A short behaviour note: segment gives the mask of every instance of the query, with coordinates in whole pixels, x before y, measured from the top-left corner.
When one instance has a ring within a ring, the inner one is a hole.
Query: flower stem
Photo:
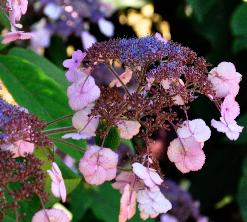
[[[66,115],[58,118],[52,121],[46,123],[46,126],[52,125],[56,123],[64,120],[72,117],[74,115],[70,114],[68,115]]]
[[[131,97],[131,95],[128,89],[121,79],[120,80],[119,76],[113,68],[109,65],[107,65],[107,66],[114,76],[114,77],[118,79],[118,80],[124,88],[127,94]]]
[[[82,152],[86,151],[84,149],[84,148],[81,147],[72,143],[66,141],[62,139],[52,138],[53,141],[56,142],[65,144],[77,149],[78,150]]]
[[[43,133],[47,134],[48,135],[60,133],[65,132],[71,132],[76,130],[74,127],[70,126],[66,127],[63,127],[51,129],[43,131]]]

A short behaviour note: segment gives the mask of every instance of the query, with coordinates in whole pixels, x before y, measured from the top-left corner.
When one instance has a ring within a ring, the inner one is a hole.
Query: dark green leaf
[[[232,30],[234,34],[234,35],[241,36],[247,36],[247,3],[242,3],[235,11],[232,18],[231,25]]]
[[[8,28],[10,28],[10,23],[8,17],[5,12],[4,9],[3,10],[0,6],[0,24],[5,27]]]
[[[65,92],[66,90],[68,85],[68,81],[66,80],[64,71],[60,69],[55,65],[45,58],[32,51],[32,50],[20,48],[12,48],[9,52],[10,55],[13,55],[24,59],[37,66],[42,69],[43,72],[48,76],[57,82],[61,87]]]

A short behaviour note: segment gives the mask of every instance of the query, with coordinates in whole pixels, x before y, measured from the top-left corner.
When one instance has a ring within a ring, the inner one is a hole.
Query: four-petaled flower
[[[80,172],[82,173],[87,183],[97,185],[99,185],[107,181],[113,180],[116,176],[117,171],[118,155],[110,149],[108,148],[104,148],[94,145],[90,146],[89,146],[82,159],[80,160],[79,167]]]

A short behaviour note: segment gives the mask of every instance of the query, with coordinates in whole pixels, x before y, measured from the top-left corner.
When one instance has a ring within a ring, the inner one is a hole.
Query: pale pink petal
[[[144,188],[143,182],[142,184],[140,181],[141,180],[138,180],[134,173],[130,171],[121,171],[121,172],[115,179],[116,182],[112,184],[112,187],[120,191],[120,193],[123,193],[124,187],[128,184],[135,190],[139,190]]]
[[[222,132],[226,134],[227,137],[231,140],[237,140],[244,127],[237,125],[237,122],[234,120],[229,123],[226,122],[222,116],[220,119],[220,121],[217,121],[213,119],[211,122],[211,125],[215,128],[216,128],[218,132]]]
[[[221,62],[217,67],[212,69],[209,74],[208,79],[211,82],[216,93],[216,97],[222,98],[225,97],[230,94],[234,96],[234,97],[238,94],[239,88],[239,83],[241,80],[242,75],[237,72],[236,71],[235,67],[232,63],[226,62]]]
[[[69,218],[68,217],[64,211],[59,209],[44,209],[46,210],[41,210],[35,213],[35,214],[32,219],[32,222],[65,222],[70,222]]]
[[[86,181],[90,184],[99,185],[106,181],[110,181],[116,177],[118,160],[118,155],[110,149],[108,148],[102,148],[98,146],[94,145],[95,146],[89,146],[83,157],[80,161],[79,165],[79,169],[85,178]]]
[[[54,196],[58,198],[61,198],[64,203],[66,200],[66,188],[64,182],[64,178],[63,180],[62,174],[58,166],[54,161],[52,164],[52,169],[47,171],[49,175],[50,176],[52,181],[51,186],[51,190]]]
[[[127,68],[125,72],[124,72],[120,75],[119,76],[120,80],[126,85],[128,83],[129,83],[132,78],[132,75],[133,73],[131,69]],[[109,87],[115,87],[113,86],[120,87],[122,86],[122,84],[118,79],[114,79],[114,81],[113,79],[109,85]]]
[[[64,135],[64,137],[62,138],[71,137],[76,139],[80,138],[79,139],[83,138],[84,139],[88,139],[94,136],[99,123],[99,118],[97,117],[92,117],[90,116],[91,110],[92,109],[88,107],[75,113],[72,119],[72,123],[73,127],[79,131],[78,134],[80,135],[75,134],[69,135]]]
[[[232,122],[240,113],[240,109],[239,104],[235,101],[235,97],[231,96],[233,95],[229,95],[227,96],[226,96],[222,104],[221,105],[221,115],[225,120],[227,122]]]
[[[196,119],[189,121],[185,121],[182,126],[183,127],[178,128],[177,132],[179,137],[182,138],[187,138],[193,136],[196,141],[199,142],[204,142],[210,138],[211,134],[210,128],[208,127],[202,119]]]
[[[137,162],[132,164],[133,171],[139,178],[143,180],[144,184],[150,188],[153,188],[160,185],[163,181],[160,177],[158,173],[153,169],[152,168],[148,168]]]
[[[84,77],[77,82],[73,83],[72,85],[68,87],[67,93],[69,100],[69,104],[72,109],[76,111],[82,110],[82,109],[86,107],[93,102],[98,99],[100,95],[100,91],[99,87],[95,84],[94,78],[91,76],[88,76]]]
[[[141,126],[141,125],[138,121],[122,120],[124,121],[119,121],[117,124],[120,134],[120,137],[124,139],[130,139],[134,136],[138,134]]]
[[[9,32],[3,35],[2,44],[7,44],[14,41],[19,40],[19,39],[22,40],[30,39],[33,35],[32,33],[25,33],[22,31],[16,31],[12,32]]]
[[[162,213],[166,213],[168,211],[172,208],[172,206],[169,200],[166,199],[163,194],[159,191],[152,192],[154,191],[144,190],[138,191],[137,200],[139,204],[138,206],[141,213],[141,215],[142,219],[153,218],[157,217],[158,215]]]
[[[205,155],[201,147],[201,143],[199,143],[192,138],[194,137],[188,137],[190,138],[182,139],[176,139],[171,142],[167,152],[169,160],[175,163],[176,167],[183,173],[187,173],[191,171],[197,171],[201,169],[205,162]]]
[[[124,189],[120,202],[120,209],[119,218],[119,222],[125,222],[133,217],[136,211],[136,200],[137,198],[136,191],[132,190],[128,183],[124,188]]]
[[[173,100],[176,105],[184,105],[185,104],[183,98],[179,95],[175,95],[177,96],[172,97]]]
[[[59,185],[60,195],[60,196],[62,200],[62,202],[66,202],[66,198],[67,194],[66,187],[64,181],[65,180],[62,180]]]

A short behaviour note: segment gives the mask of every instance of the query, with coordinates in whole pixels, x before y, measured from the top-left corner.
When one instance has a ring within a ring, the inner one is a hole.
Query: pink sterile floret
[[[80,50],[77,50],[73,52],[72,57],[71,59],[68,59],[63,62],[63,65],[64,67],[70,69],[68,70],[73,70],[77,69],[80,65],[83,59],[85,58],[86,54],[87,53],[85,53]]]
[[[235,120],[235,119],[240,113],[240,109],[239,105],[235,100],[235,98],[231,95],[227,95],[229,96],[226,96],[222,104],[221,105],[221,115],[224,119],[225,121],[229,123]]]
[[[119,74],[119,78],[126,86],[127,82],[128,84],[132,78],[132,75],[133,73],[131,69],[127,68],[125,72],[123,72],[120,76]],[[121,87],[122,85],[122,83],[117,79],[113,79],[115,80],[112,80],[109,86],[112,87],[116,86],[117,87]]]
[[[89,146],[83,157],[80,161],[79,165],[79,169],[85,178],[86,181],[90,184],[98,185],[104,183],[105,181],[109,181],[115,178],[116,176],[118,159],[118,155],[110,149],[108,148],[102,148],[96,145],[91,145],[93,146]]]
[[[186,138],[193,137],[196,141],[201,143],[204,142],[210,138],[211,134],[210,128],[208,127],[202,119],[193,119],[195,120],[188,121],[184,121],[183,126],[177,129],[177,133],[180,138]]]
[[[169,200],[166,199],[163,194],[159,191],[151,191],[147,189],[146,189],[138,192],[137,198],[137,202],[140,204],[138,206],[141,213],[141,218],[145,220],[146,219],[150,217],[150,218],[154,218],[158,216],[158,215],[162,213],[166,213],[168,211],[172,208],[172,206]]]
[[[218,132],[220,132],[225,133],[227,137],[231,140],[237,140],[244,127],[238,125],[236,121],[234,120],[229,123],[226,122],[222,116],[220,119],[220,121],[217,121],[213,119],[211,122],[211,125],[215,128],[216,128]]]
[[[187,173],[191,171],[197,171],[201,169],[205,162],[205,155],[202,149],[202,144],[196,141],[191,137],[184,139],[175,138],[170,144],[167,151],[168,157],[171,162],[174,162],[178,170],[179,170],[183,173]]]
[[[64,211],[59,209],[44,209],[46,210],[42,210],[38,211],[34,216],[33,215],[32,222],[70,222],[69,218],[68,217]]]
[[[65,139],[70,138],[77,140],[82,139],[89,139],[94,136],[99,123],[99,118],[97,117],[93,117],[89,116],[91,112],[91,108],[88,108],[88,107],[84,109],[75,113],[72,119],[72,124],[74,128],[78,130],[78,133],[72,133],[66,134],[62,137]]]
[[[99,87],[95,84],[94,78],[92,76],[88,76],[84,75],[79,81],[74,83],[70,86],[68,88],[67,93],[69,100],[69,104],[72,109],[76,111],[82,110],[82,109],[86,107],[91,103],[98,99],[100,95],[100,91]]]
[[[140,179],[142,179],[145,185],[150,188],[155,188],[160,185],[161,185],[163,181],[160,177],[158,173],[154,169],[150,168],[148,168],[139,163],[132,163],[133,171]]]
[[[63,177],[62,178],[62,174],[59,168],[55,162],[53,162],[52,165],[52,169],[47,171],[49,175],[50,176],[52,181],[51,185],[51,189],[54,196],[58,198],[61,198],[64,203],[66,200],[66,189]]]
[[[121,138],[126,139],[130,139],[134,136],[138,134],[140,129],[141,125],[138,121],[124,120],[122,120],[117,123],[117,125],[119,130],[120,136]]]
[[[136,191],[131,188],[129,184],[126,184],[124,188],[122,196],[120,202],[120,209],[119,218],[119,222],[125,222],[129,219],[130,219],[135,215],[136,209],[136,203],[137,195]]]
[[[241,74],[237,72],[235,67],[233,63],[227,62],[221,62],[218,66],[212,69],[209,74],[208,79],[212,84],[215,91],[217,97],[221,98],[225,97],[230,94],[234,96],[234,97],[238,94],[239,90],[239,84],[241,80]]]

